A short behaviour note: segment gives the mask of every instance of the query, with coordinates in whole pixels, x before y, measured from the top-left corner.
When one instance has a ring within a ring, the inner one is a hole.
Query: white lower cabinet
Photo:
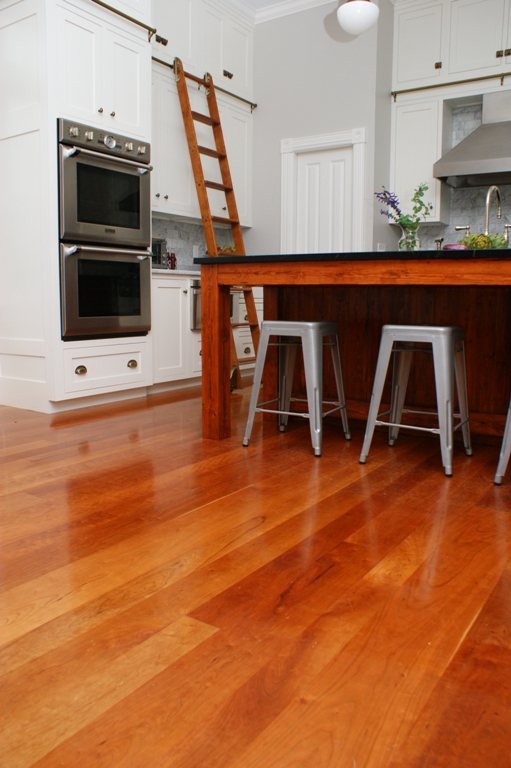
[[[242,363],[244,359],[253,357],[255,352],[250,328],[247,327],[233,328],[233,334],[238,360]],[[233,310],[232,323],[248,322],[248,317],[244,298],[242,293],[233,293]],[[253,292],[259,324],[261,324],[263,317],[263,289],[260,287],[254,287]]]
[[[159,383],[200,376],[201,371],[200,342],[200,331],[190,331],[190,282],[190,278],[165,273],[152,275],[152,308],[153,366],[153,383]]]
[[[124,343],[118,343],[112,342],[105,346],[99,346],[90,342],[90,346],[77,347],[64,349],[64,385],[66,396],[74,393],[93,394],[97,391],[102,392],[144,386],[151,384],[147,342],[136,337],[132,342]]]

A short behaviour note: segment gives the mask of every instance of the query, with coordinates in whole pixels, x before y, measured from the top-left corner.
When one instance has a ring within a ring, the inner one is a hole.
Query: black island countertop
[[[216,264],[220,259],[222,263],[241,263],[247,259],[260,263],[279,263],[331,261],[371,261],[401,260],[405,261],[486,259],[511,260],[511,249],[479,249],[477,250],[445,250],[399,251],[381,251],[299,254],[226,255],[211,257],[197,257],[193,259],[195,264]]]

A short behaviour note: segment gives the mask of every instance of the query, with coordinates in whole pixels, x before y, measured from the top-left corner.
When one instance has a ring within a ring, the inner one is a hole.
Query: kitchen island
[[[202,414],[203,437],[220,440],[230,436],[230,342],[229,287],[243,285],[264,286],[264,316],[268,319],[313,320],[334,320],[338,322],[349,418],[366,419],[380,339],[381,326],[386,323],[451,325],[458,324],[465,328],[468,392],[472,432],[485,434],[502,435],[511,387],[511,250],[489,251],[459,251],[377,252],[209,257],[194,259],[202,268],[202,359],[203,369]],[[410,377],[408,405],[427,409],[435,406],[434,381],[424,356],[418,356]],[[270,370],[265,377],[265,399],[274,396],[276,384],[276,354],[269,361]],[[328,398],[333,394],[333,376],[326,363],[324,386]],[[303,375],[297,371],[297,386],[303,388]]]

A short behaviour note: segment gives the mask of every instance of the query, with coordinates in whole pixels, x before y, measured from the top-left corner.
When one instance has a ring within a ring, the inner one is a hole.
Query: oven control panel
[[[59,143],[93,150],[120,157],[130,158],[142,163],[150,163],[150,145],[134,138],[118,134],[113,134],[97,128],[79,123],[67,119],[59,118],[58,123],[58,137]]]

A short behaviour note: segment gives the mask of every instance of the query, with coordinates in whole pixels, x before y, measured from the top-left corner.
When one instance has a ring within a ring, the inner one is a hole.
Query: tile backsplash
[[[444,237],[444,243],[457,243],[465,233],[455,231],[454,226],[459,225],[470,225],[472,233],[483,232],[485,227],[485,210],[486,196],[488,188],[452,189],[450,193],[451,197],[450,221],[448,225],[421,225],[419,232],[422,250],[436,250],[435,238]],[[474,104],[453,109],[453,132],[452,137],[453,147],[482,124],[482,104]],[[495,197],[491,199],[490,231],[504,235],[504,225],[511,222],[511,185],[499,186],[502,202],[502,219],[496,219],[497,208]]]
[[[152,234],[154,238],[165,238],[167,242],[167,251],[176,253],[177,265],[178,269],[200,270],[200,266],[193,264],[193,246],[196,245],[198,249],[198,256],[206,256],[206,246],[203,228],[201,224],[184,221],[177,219],[153,217],[152,224]],[[217,243],[222,246],[232,242],[230,230],[222,228],[215,228]]]

